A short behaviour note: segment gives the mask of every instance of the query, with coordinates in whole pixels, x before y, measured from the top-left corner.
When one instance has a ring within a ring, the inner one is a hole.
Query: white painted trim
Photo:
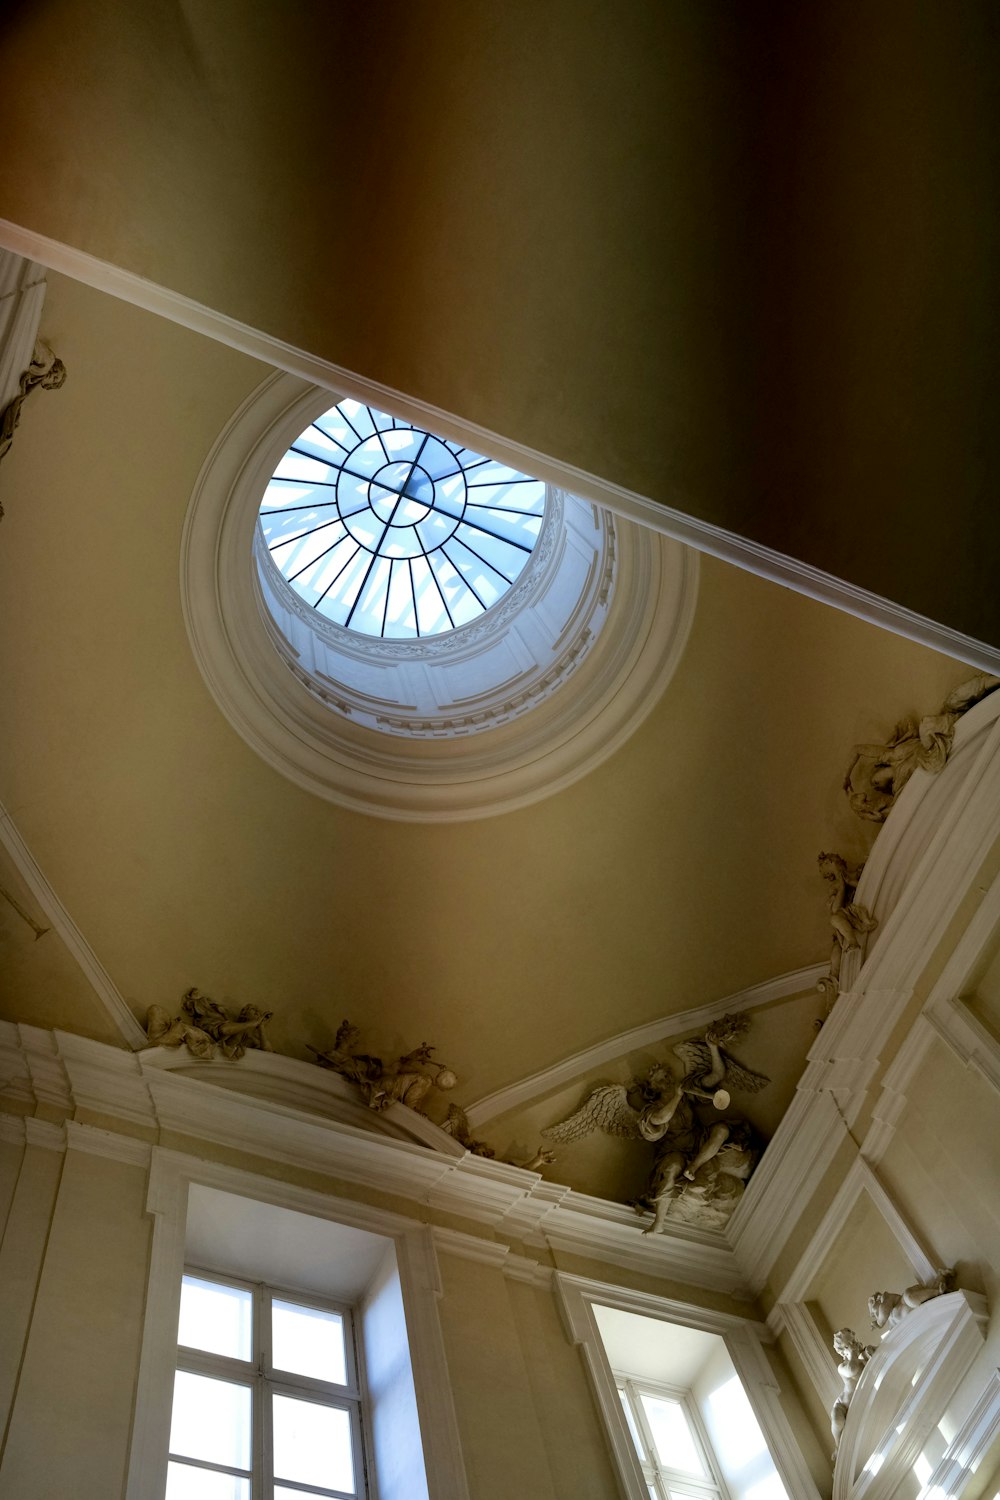
[[[961,1380],[983,1346],[987,1316],[985,1297],[960,1291],[935,1298],[910,1312],[896,1328],[888,1332],[862,1372],[849,1407],[834,1467],[833,1500],[893,1500],[904,1475],[909,1473],[932,1429],[938,1424]],[[882,1463],[868,1467],[874,1454],[881,1454]]]
[[[701,520],[684,511],[630,491],[326,361],[85,252],[1,219],[0,244],[56,271],[304,379],[397,412],[401,416],[476,448],[677,540],[769,580],[986,671],[1000,673],[1000,650],[804,563]],[[679,504],[686,504],[686,496],[676,495]]]
[[[939,1000],[927,1012],[927,1022],[965,1066],[972,1068],[996,1091],[1000,1093],[1000,1044],[959,999]]]
[[[483,1097],[465,1109],[471,1126],[478,1127],[497,1116],[528,1105],[533,1099],[552,1092],[579,1077],[628,1053],[658,1044],[665,1038],[698,1032],[727,1012],[759,1006],[813,990],[818,979],[829,968],[826,963],[793,971],[718,1000],[629,1029],[570,1056],[558,1063]]]
[[[941,1264],[929,1253],[867,1162],[859,1154],[854,1161],[777,1299],[779,1304],[802,1303],[808,1299],[814,1281],[846,1218],[864,1193],[868,1196],[892,1233],[918,1280],[931,1281]]]
[[[125,1500],[163,1500],[178,1311],[184,1261],[188,1190],[195,1183],[374,1233],[394,1242],[404,1306],[429,1492],[436,1500],[469,1500],[449,1373],[436,1303],[440,1288],[431,1233],[427,1226],[391,1212],[285,1183],[216,1162],[204,1161],[157,1147],[153,1150],[146,1209],[155,1219],[132,1447]]]
[[[773,1340],[768,1327],[754,1319],[740,1317],[627,1288],[556,1271],[553,1284],[568,1341],[580,1347],[624,1494],[631,1500],[647,1500],[648,1492],[618,1397],[616,1385],[593,1310],[594,1304],[616,1308],[650,1318],[721,1335],[755,1414],[778,1472],[794,1500],[819,1500],[819,1495],[780,1403],[780,1391],[772,1369],[761,1346]]]
[[[1000,1431],[1000,1371],[994,1369],[968,1415],[921,1491],[918,1500],[959,1500],[975,1476],[980,1464]]]
[[[164,1054],[154,1048],[138,1054],[65,1033],[0,1022],[0,1074],[9,1098],[30,1108],[43,1101],[70,1117],[80,1106],[111,1120],[117,1118],[155,1130],[170,1131],[270,1161],[397,1195],[412,1203],[481,1222],[501,1234],[542,1248],[561,1249],[653,1276],[672,1277],[692,1285],[744,1297],[748,1289],[737,1258],[723,1233],[679,1225],[657,1236],[641,1236],[633,1209],[584,1195],[505,1162],[482,1158],[457,1148],[453,1140],[425,1121],[418,1122],[430,1139],[419,1141],[382,1133],[372,1112],[360,1108],[357,1125],[317,1112],[307,1077],[325,1088],[329,1077],[312,1064],[256,1053],[247,1080],[258,1085],[273,1065],[279,1098],[212,1085],[210,1064],[190,1075],[163,1066]],[[281,1102],[290,1082],[292,1105]],[[238,1076],[243,1064],[226,1064]],[[302,1105],[303,1089],[312,1105]]]
[[[86,1125],[70,1120],[65,1124],[67,1148],[79,1151],[135,1166],[146,1168],[150,1164],[153,1147],[149,1142]]]
[[[110,1018],[130,1048],[146,1046],[145,1034],[124,998],[59,899],[25,844],[8,811],[0,804],[0,840],[23,880],[45,913],[51,925],[78,964]]]
[[[825,1340],[807,1306],[802,1302],[782,1302],[775,1305],[768,1317],[768,1325],[775,1335],[786,1334],[822,1404],[829,1410],[840,1394],[841,1384],[836,1372],[836,1361],[832,1348]]]
[[[329,392],[275,372],[250,393],[216,439],[199,473],[185,518],[180,559],[182,613],[194,657],[214,700],[238,733],[267,763],[305,789],[356,811],[410,821],[448,821],[488,816],[528,805],[571,784],[611,755],[650,714],[679,662],[694,615],[698,555],[634,526],[618,526],[601,542],[600,552],[614,551],[614,577],[604,620],[587,611],[604,585],[593,577],[550,659],[549,670],[564,678],[511,728],[497,720],[472,733],[411,738],[372,729],[368,693],[363,714],[354,688],[323,685],[317,662],[289,671],[288,650],[297,658],[294,639],[278,644],[253,557],[260,499],[278,460],[308,421],[329,404]],[[593,526],[608,531],[591,506],[562,495],[564,509],[573,504],[583,535]],[[478,699],[464,699],[464,709],[475,722]],[[584,659],[578,647],[588,629],[594,633]],[[557,552],[574,531],[567,524],[557,542]],[[559,592],[554,576],[542,585]],[[524,639],[518,649],[538,655]]]

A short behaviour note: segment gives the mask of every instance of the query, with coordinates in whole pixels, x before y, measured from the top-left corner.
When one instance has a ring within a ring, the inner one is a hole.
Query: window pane
[[[251,1360],[252,1324],[252,1295],[249,1291],[185,1275],[182,1282],[178,1342],[182,1345],[247,1361]]]
[[[639,1393],[661,1465],[692,1474],[705,1475],[706,1471],[697,1451],[686,1417],[678,1402],[646,1393]]]
[[[251,1464],[251,1391],[249,1387],[180,1370],[176,1371],[170,1441],[170,1453],[249,1470]]]
[[[301,1306],[272,1298],[272,1360],[274,1368],[342,1384],[347,1382],[346,1358],[343,1319],[339,1314]]]
[[[355,1493],[355,1487],[350,1418],[346,1410],[275,1394],[273,1398],[273,1439],[275,1479],[303,1483]]]
[[[165,1500],[250,1500],[250,1480],[178,1463],[170,1462],[168,1466],[168,1477]]]
[[[626,1391],[622,1387],[618,1387],[618,1391],[631,1437],[637,1453],[642,1461],[645,1461],[647,1456],[645,1450]]]

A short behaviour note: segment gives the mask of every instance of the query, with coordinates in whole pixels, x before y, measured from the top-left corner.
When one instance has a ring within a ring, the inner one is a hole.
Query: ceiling
[[[1000,204],[996,163],[1000,30],[992,2],[731,6],[695,0],[506,0],[499,6],[456,0],[258,0],[157,0],[130,6],[116,0],[24,0],[4,6],[0,52],[0,219],[98,260],[629,490],[797,558],[988,643],[1000,640],[1000,596],[994,586],[1000,432],[993,413],[1000,374]]]
[[[903,713],[933,709],[963,673],[961,664],[705,556],[691,635],[672,681],[634,737],[579,783],[527,809],[472,823],[413,824],[358,815],[311,796],[264,763],[231,729],[200,679],[180,615],[180,529],[203,460],[231,413],[268,372],[243,354],[54,274],[41,329],[70,372],[62,390],[32,394],[1,472],[0,587],[8,618],[0,643],[0,797],[35,860],[138,1018],[152,1002],[174,1010],[190,985],[235,1007],[251,1001],[273,1011],[276,1048],[306,1058],[308,1045],[325,1048],[345,1015],[360,1025],[370,1051],[392,1053],[426,1039],[460,1076],[455,1097],[468,1103],[631,1027],[718,1000],[827,956],[830,941],[816,857],[821,848],[861,855],[869,833],[850,812],[840,786],[853,743],[885,734]],[[0,931],[1,1016],[109,1039],[110,1023],[53,933],[40,938],[9,908]],[[782,1100],[795,1085],[816,1007],[807,996],[789,1027],[762,1022],[748,1063],[778,1076]]]

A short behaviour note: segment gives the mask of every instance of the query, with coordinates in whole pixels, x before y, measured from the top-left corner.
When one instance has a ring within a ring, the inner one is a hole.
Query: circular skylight
[[[319,615],[362,635],[405,641],[434,636],[471,622],[500,600],[518,578],[537,541],[544,513],[546,485],[507,466],[352,399],[346,399],[314,420],[286,451],[269,482],[260,509],[260,525],[267,550],[288,585]]]

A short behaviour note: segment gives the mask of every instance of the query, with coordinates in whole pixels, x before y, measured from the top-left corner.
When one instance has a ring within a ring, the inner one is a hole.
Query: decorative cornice
[[[53,930],[58,934],[79,966],[111,1020],[131,1048],[145,1046],[145,1035],[124,998],[59,899],[34,859],[6,809],[0,804],[0,841],[30,891],[44,912]]]
[[[566,1058],[560,1062],[482,1098],[465,1109],[471,1126],[477,1127],[498,1116],[519,1108],[628,1053],[656,1045],[666,1038],[701,1031],[713,1021],[730,1012],[752,1008],[812,990],[826,965],[813,965],[777,977],[718,1000],[629,1029]]]
[[[657,500],[642,496],[395,390],[351,372],[85,252],[7,221],[0,220],[0,243],[48,267],[301,378],[374,405],[394,410],[416,425],[430,428],[600,505],[682,543],[983,670],[1000,673],[1000,651],[875,594]],[[686,496],[674,495],[678,507],[686,504]]]

